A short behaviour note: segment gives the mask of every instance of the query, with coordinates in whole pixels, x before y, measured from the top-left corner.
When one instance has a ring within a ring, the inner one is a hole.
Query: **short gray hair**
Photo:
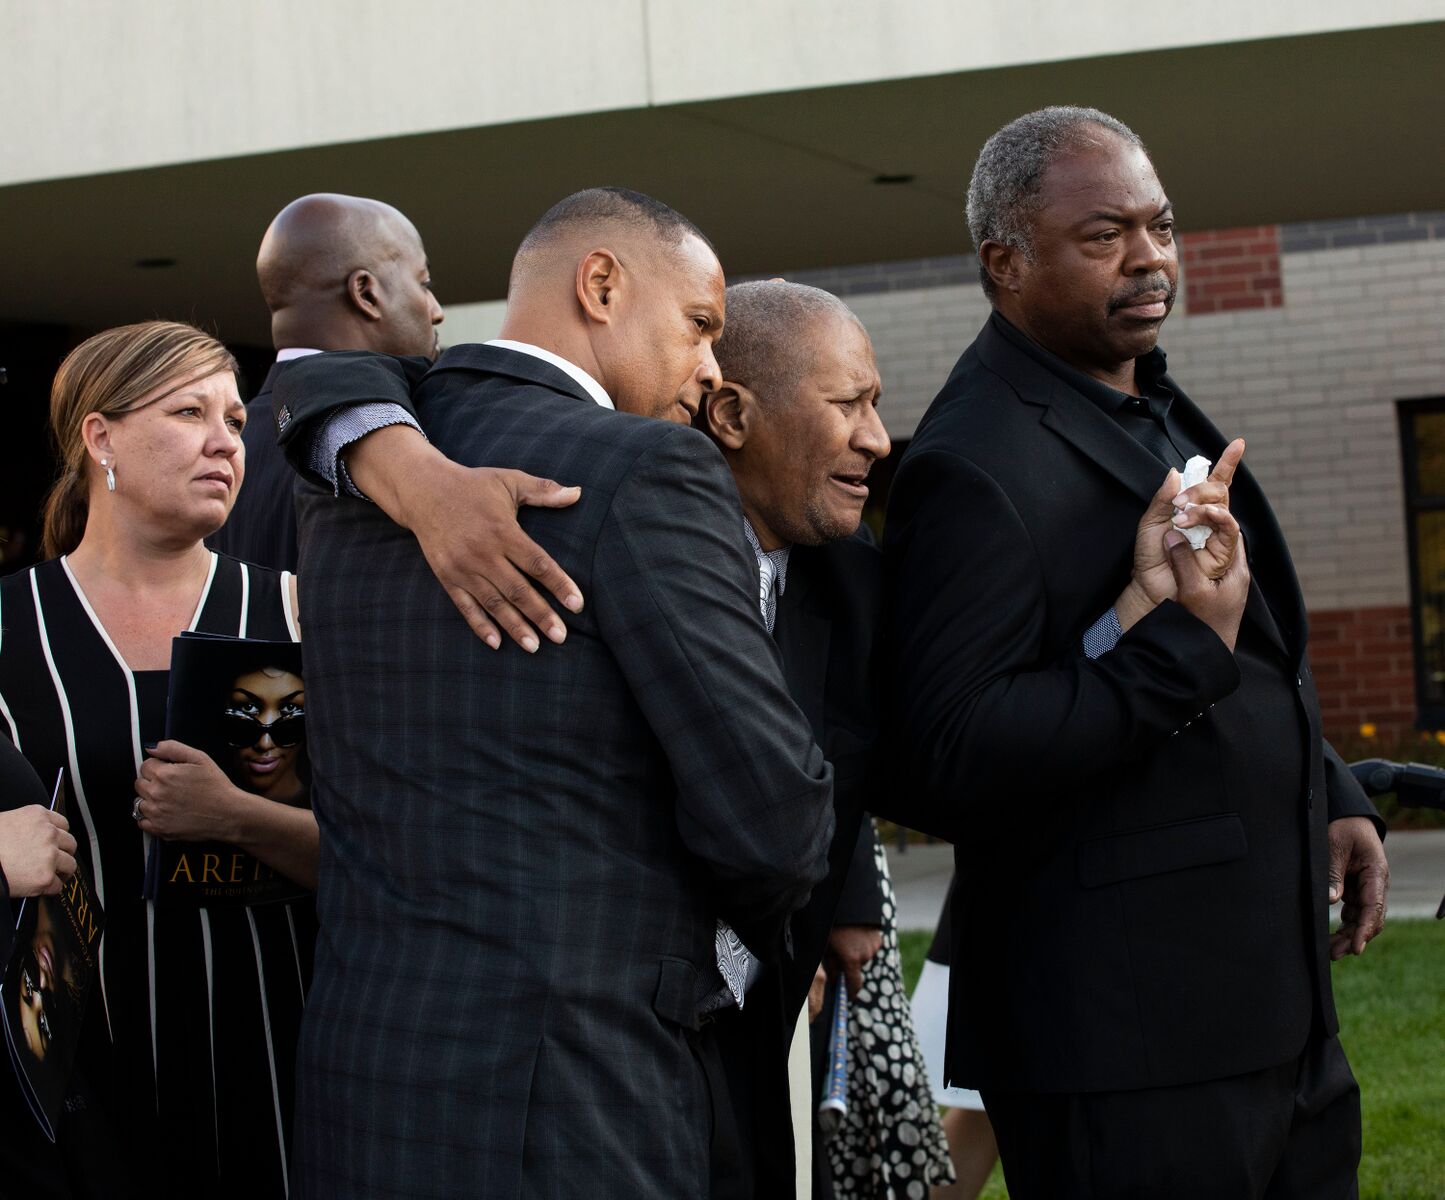
[[[789,404],[802,377],[811,368],[811,346],[802,335],[808,326],[824,316],[859,320],[840,298],[819,288],[783,280],[748,281],[732,285],[726,290],[724,331],[714,350],[722,379],[754,390],[763,403]]]
[[[1096,131],[1104,130],[1129,144],[1143,148],[1143,142],[1128,126],[1098,109],[1075,106],[1051,106],[1020,116],[994,133],[984,145],[975,164],[967,195],[967,222],[977,253],[987,240],[1017,247],[1030,262],[1033,254],[1031,218],[1038,205],[1040,188],[1045,172],[1058,158],[1102,142]],[[985,294],[992,298],[996,289],[980,259],[980,276]]]

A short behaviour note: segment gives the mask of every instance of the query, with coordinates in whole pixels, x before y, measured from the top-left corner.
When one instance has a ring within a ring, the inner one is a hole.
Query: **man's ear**
[[[1020,290],[1022,268],[1026,264],[1018,247],[992,240],[986,240],[979,251],[980,262],[998,290],[1015,293]]]
[[[745,386],[724,380],[717,390],[710,394],[704,407],[707,425],[706,431],[725,448],[732,451],[741,450],[756,427],[758,416],[757,400],[753,392]]]
[[[575,279],[575,290],[586,319],[605,324],[612,321],[622,282],[622,266],[616,255],[608,249],[596,249],[588,253],[579,261]]]
[[[376,321],[383,319],[380,284],[375,275],[366,268],[358,268],[347,277],[346,286],[348,300],[366,319]]]

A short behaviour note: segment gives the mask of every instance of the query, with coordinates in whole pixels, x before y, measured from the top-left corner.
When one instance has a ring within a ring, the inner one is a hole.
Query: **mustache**
[[[1166,275],[1159,273],[1130,284],[1110,298],[1108,307],[1110,314],[1132,303],[1141,296],[1152,293],[1163,293],[1167,304],[1172,305],[1175,298],[1176,286]]]

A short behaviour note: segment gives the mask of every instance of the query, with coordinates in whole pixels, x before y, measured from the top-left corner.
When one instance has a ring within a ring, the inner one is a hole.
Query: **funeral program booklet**
[[[7,1044],[25,1100],[48,1138],[53,1141],[80,1035],[83,1015],[96,970],[104,915],[80,868],[55,896],[29,897],[22,902],[17,923],[15,945],[0,991]],[[58,776],[50,808],[62,812],[63,770]]]
[[[309,765],[306,757],[304,684],[300,643],[226,637],[188,632],[173,639],[165,736],[206,753],[238,788],[280,803],[309,808]],[[240,847],[218,842],[179,842],[153,837],[148,852],[144,896],[159,903],[213,907],[262,904],[297,899],[310,893]]]

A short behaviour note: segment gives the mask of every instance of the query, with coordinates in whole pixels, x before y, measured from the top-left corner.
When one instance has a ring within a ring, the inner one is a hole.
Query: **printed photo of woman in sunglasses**
[[[19,987],[15,989],[13,998],[25,1047],[37,1062],[45,1062],[55,1038],[66,1036],[65,1027],[78,1025],[82,994],[78,973],[72,963],[68,943],[58,933],[65,919],[59,899],[48,896],[31,900],[36,909],[34,933],[20,949]]]
[[[238,787],[274,801],[296,805],[305,804],[307,789],[305,751],[305,695],[302,677],[280,666],[263,666],[235,677],[221,720],[224,743],[230,750],[227,772]]]
[[[166,738],[151,748],[137,780],[132,816],[155,839],[148,851],[144,895],[159,898],[164,882],[179,892],[195,887],[191,903],[270,903],[303,892],[309,880],[257,854],[245,835],[258,812],[280,806],[296,817],[310,806],[311,768],[306,752],[305,685],[299,643],[192,634],[174,639],[166,705]]]

